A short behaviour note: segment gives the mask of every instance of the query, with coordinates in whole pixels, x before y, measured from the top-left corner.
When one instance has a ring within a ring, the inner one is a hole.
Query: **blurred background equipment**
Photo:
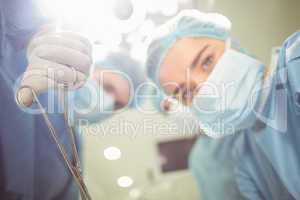
[[[196,137],[192,138],[184,138],[175,140],[158,142],[157,147],[159,152],[160,166],[161,169],[163,173],[172,172],[182,170],[187,170],[188,168],[188,158],[192,148],[197,139]]]

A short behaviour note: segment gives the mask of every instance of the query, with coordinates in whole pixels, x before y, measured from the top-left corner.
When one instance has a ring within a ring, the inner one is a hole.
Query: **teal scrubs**
[[[278,66],[271,82],[270,87],[263,89],[267,94],[266,102],[258,115],[259,122],[251,129],[246,130],[238,142],[239,146],[235,152],[236,171],[236,177],[240,190],[245,197],[250,200],[285,200],[300,199],[300,32],[296,32],[283,45],[279,58]]]
[[[239,137],[243,137],[241,133],[236,135],[230,136],[218,139],[213,139],[206,136],[201,136],[195,144],[189,158],[189,163],[192,173],[196,180],[198,185],[198,189],[202,200],[242,200],[243,198],[240,193],[237,186],[234,174],[234,168],[235,164],[232,155],[234,148],[239,140]]]

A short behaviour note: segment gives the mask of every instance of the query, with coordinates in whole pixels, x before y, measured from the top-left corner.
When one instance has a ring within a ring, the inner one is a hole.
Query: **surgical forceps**
[[[64,160],[67,167],[75,181],[79,189],[81,198],[83,200],[91,200],[91,197],[86,186],[83,179],[78,150],[76,145],[74,133],[69,121],[69,116],[67,92],[67,87],[65,84],[64,89],[64,115],[65,123],[67,127],[68,136],[68,140],[72,148],[72,156],[74,163],[72,163],[68,157],[68,156],[67,152],[65,148],[61,143],[54,127],[50,120],[48,115],[46,111],[43,107],[41,103],[38,98],[38,96],[34,89],[29,86],[24,85],[20,87],[18,91],[19,91],[24,88],[27,88],[31,90],[33,97],[34,100],[37,104],[39,108],[42,112],[43,117],[48,128],[49,128],[50,134],[54,141],[60,153]],[[16,94],[16,101],[19,106],[23,106],[24,107],[19,101],[17,96],[18,92]]]

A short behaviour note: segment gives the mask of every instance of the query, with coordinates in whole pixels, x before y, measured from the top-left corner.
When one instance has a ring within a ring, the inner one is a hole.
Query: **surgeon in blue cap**
[[[172,96],[191,108],[197,117],[205,134],[211,137],[216,138],[238,134],[241,135],[232,146],[233,165],[239,189],[243,196],[248,199],[299,199],[300,191],[298,186],[300,178],[300,167],[299,146],[300,140],[298,132],[299,128],[299,84],[296,77],[299,73],[300,37],[298,32],[289,38],[283,46],[277,67],[272,73],[258,60],[242,52],[235,50],[231,44],[230,27],[229,21],[226,17],[216,14],[206,14],[191,9],[183,12],[163,26],[153,38],[148,51],[148,73],[152,80],[158,84],[166,94]]]
[[[144,95],[147,91],[146,82],[146,75],[141,63],[133,58],[128,54],[123,51],[112,52],[102,59],[96,59],[92,75],[84,86],[75,92],[71,96],[69,105],[73,105],[74,119],[79,123],[85,123],[83,122],[92,123],[102,121],[114,114],[117,111],[127,109],[134,109],[143,105],[145,99]],[[89,108],[88,112],[85,110]],[[82,120],[81,122],[77,120]]]
[[[235,163],[234,158],[232,155],[235,146],[239,143],[241,135],[230,136],[218,139],[214,139],[204,135],[198,120],[196,116],[186,107],[175,100],[165,98],[167,99],[161,98],[156,99],[161,101],[160,103],[156,102],[155,105],[158,110],[166,115],[172,125],[174,124],[179,130],[181,135],[190,137],[193,136],[199,136],[191,151],[189,157],[189,167],[198,185],[200,199],[213,199],[215,200],[222,199],[226,200],[243,199],[236,183],[234,172]]]

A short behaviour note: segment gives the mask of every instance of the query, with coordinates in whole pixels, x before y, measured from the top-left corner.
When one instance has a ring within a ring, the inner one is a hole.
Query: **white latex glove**
[[[32,88],[37,94],[45,92],[49,89],[56,89],[61,88],[63,84],[68,85],[68,88],[75,89],[83,85],[87,79],[92,63],[92,51],[90,42],[85,38],[78,34],[73,32],[58,32],[53,30],[43,30],[34,37],[29,44],[27,51],[28,66],[24,74],[20,89],[17,94],[17,97],[20,104],[26,106],[30,106],[33,102],[33,96],[32,91],[28,87]]]

